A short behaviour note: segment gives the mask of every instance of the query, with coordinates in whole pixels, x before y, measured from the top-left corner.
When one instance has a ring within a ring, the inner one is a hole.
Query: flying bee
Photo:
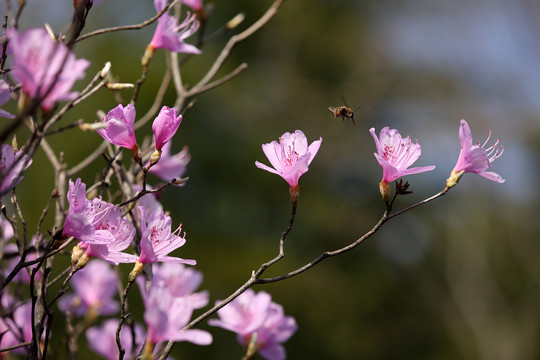
[[[355,111],[359,109],[359,108],[355,109],[354,111],[350,108],[342,97],[342,100],[345,105],[346,106],[332,107],[328,107],[329,110],[333,113],[335,118],[339,118],[340,116],[343,120],[347,119],[351,119],[353,124],[354,125],[355,125],[354,116]]]

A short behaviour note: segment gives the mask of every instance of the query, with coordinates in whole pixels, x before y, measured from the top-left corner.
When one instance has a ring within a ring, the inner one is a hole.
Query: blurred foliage
[[[313,269],[287,281],[254,288],[269,292],[299,324],[299,330],[285,345],[290,359],[535,359],[540,356],[539,331],[540,269],[535,258],[539,252],[538,190],[529,184],[538,175],[539,109],[511,92],[531,90],[529,85],[500,70],[487,71],[499,58],[479,51],[469,39],[484,39],[475,32],[482,23],[511,34],[517,26],[525,34],[538,35],[538,6],[524,0],[507,5],[504,1],[451,4],[441,1],[288,0],[269,24],[234,49],[218,76],[223,76],[245,61],[250,67],[225,85],[197,97],[195,106],[187,113],[172,146],[177,150],[187,144],[191,154],[186,187],[166,189],[160,199],[176,223],[182,222],[189,242],[178,253],[185,258],[195,258],[205,277],[203,288],[210,290],[212,301],[224,298],[244,282],[259,265],[277,254],[279,236],[286,227],[290,210],[286,182],[253,166],[256,160],[267,162],[260,145],[276,139],[285,131],[304,130],[310,142],[323,136],[321,150],[300,182],[301,192],[295,225],[286,242],[286,257],[266,274],[276,275],[299,267],[325,251],[337,249],[361,236],[375,224],[385,208],[376,189],[382,172],[372,155],[375,148],[367,129],[389,126],[420,140],[424,151],[417,166],[436,164],[437,170],[408,178],[414,194],[398,199],[397,208],[404,208],[441,190],[459,152],[457,128],[462,116],[470,122],[475,140],[483,141],[489,129],[501,138],[507,153],[495,163],[495,170],[508,180],[502,186],[469,174],[446,197],[390,221],[372,238],[350,253],[324,261]],[[75,46],[76,55],[92,60],[87,80],[109,60],[119,82],[136,82],[140,73],[140,59],[155,27],[136,31],[119,32],[88,39]],[[17,190],[27,221],[34,227],[54,182],[44,153],[38,153]],[[91,11],[86,31],[139,22],[155,14],[150,1],[105,0]],[[202,325],[214,335],[214,346],[201,347],[185,343],[175,344],[174,358],[239,359],[243,354],[232,333]],[[57,32],[70,20],[69,1],[29,1],[20,28],[50,22]],[[241,11],[247,16],[239,31],[260,17],[271,1],[216,1],[206,33],[210,33]],[[54,150],[63,152],[68,166],[76,164],[100,143],[98,135],[74,130],[48,138]],[[225,35],[204,47],[202,55],[191,58],[183,68],[183,82],[193,84],[205,73],[227,40]],[[64,125],[81,118],[90,123],[97,120],[96,110],[108,111],[118,104],[110,92],[102,91],[67,114]],[[163,72],[165,57],[161,52],[152,62],[136,110],[142,116],[151,105]],[[355,114],[356,124],[333,118],[327,107],[342,105],[342,95],[351,108],[361,107]],[[101,158],[79,176],[91,183],[105,164]],[[474,17],[478,27],[469,27],[469,14],[498,12],[500,19]],[[498,42],[501,53],[523,49],[518,38],[513,43]],[[537,85],[531,89],[538,91],[539,69],[520,66]],[[540,54],[537,47],[524,54],[537,66]],[[175,103],[172,84],[163,105]],[[460,59],[469,54],[479,61],[453,61],[452,53]],[[499,32],[485,38],[496,48]],[[139,293],[132,291],[130,301],[139,303]],[[151,134],[149,124],[136,135]],[[135,319],[142,322],[142,314],[133,309]],[[18,135],[22,144],[27,134],[22,129]],[[397,51],[411,44],[409,54]],[[119,94],[127,103],[132,93]],[[421,30],[411,32],[410,24],[417,24]],[[451,54],[439,61],[438,54]],[[412,56],[412,46],[421,53]],[[48,217],[43,230],[53,222]],[[91,352],[80,357],[93,358]]]

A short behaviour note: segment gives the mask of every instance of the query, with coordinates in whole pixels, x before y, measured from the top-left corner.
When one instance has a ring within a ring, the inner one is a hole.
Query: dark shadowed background
[[[202,288],[210,290],[212,302],[224,298],[250,277],[251,272],[277,253],[279,236],[286,227],[290,211],[288,187],[283,179],[254,167],[255,160],[267,163],[260,144],[277,139],[283,132],[302,129],[310,142],[322,136],[323,143],[309,170],[300,180],[301,189],[295,226],[286,240],[286,257],[266,274],[277,275],[301,266],[324,251],[339,248],[357,239],[372,227],[385,210],[377,186],[382,173],[373,155],[375,147],[368,129],[388,126],[419,140],[423,152],[416,166],[437,165],[435,171],[408,177],[413,194],[397,200],[398,210],[441,191],[459,153],[458,120],[467,119],[476,141],[483,142],[491,129],[506,149],[493,168],[507,180],[501,185],[468,173],[447,196],[390,221],[379,232],[354,251],[326,261],[295,278],[255,289],[268,291],[298,323],[299,330],[285,345],[290,359],[537,359],[540,355],[540,286],[538,189],[534,183],[539,174],[540,106],[540,4],[533,1],[473,1],[415,0],[409,1],[287,0],[269,24],[234,49],[218,76],[226,75],[244,61],[250,65],[241,75],[217,89],[198,96],[196,105],[187,113],[173,142],[175,152],[188,145],[192,158],[186,174],[190,180],[184,188],[168,188],[160,198],[176,224],[183,223],[188,243],[174,254],[196,260],[205,277]],[[80,90],[108,60],[119,82],[135,82],[140,74],[140,59],[156,25],[141,30],[114,33],[85,40],[75,47],[76,54],[93,62],[84,80],[76,83]],[[48,198],[54,179],[43,153],[38,153],[17,191],[30,226],[34,226]],[[155,14],[152,1],[104,0],[91,10],[85,32],[105,27],[139,23]],[[205,348],[183,342],[175,345],[173,356],[178,359],[240,359],[243,351],[232,333],[202,325],[214,335],[214,345]],[[71,0],[29,1],[21,20],[21,29],[48,23],[59,33],[71,19]],[[241,11],[247,16],[236,32],[254,22],[272,2],[267,0],[215,1],[208,32],[213,31]],[[74,130],[49,139],[55,151],[63,151],[69,167],[75,164],[100,143],[98,135]],[[207,45],[181,69],[184,82],[194,84],[207,70],[227,40],[227,35]],[[105,89],[66,115],[62,125],[81,119],[93,123],[98,109],[106,112],[118,104]],[[165,58],[161,50],[153,61],[137,105],[137,113],[143,115],[152,103],[164,69]],[[334,118],[327,107],[342,105],[341,96],[356,110],[355,123]],[[101,158],[79,176],[89,184],[105,165]],[[174,105],[172,84],[163,105]],[[151,133],[150,124],[136,133],[139,139]],[[140,302],[138,292],[132,291],[129,301]],[[20,144],[29,136],[22,130],[18,135]],[[121,95],[127,104],[132,92],[127,91]],[[142,313],[133,312],[136,320],[142,323]],[[64,330],[55,328],[52,340]],[[14,103],[3,108],[14,111]],[[94,358],[89,352],[80,358]],[[160,182],[151,176],[151,185]]]

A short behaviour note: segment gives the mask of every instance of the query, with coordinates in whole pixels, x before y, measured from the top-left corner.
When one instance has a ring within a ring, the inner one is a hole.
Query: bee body
[[[347,106],[341,106],[337,107],[329,107],[328,109],[333,113],[335,118],[337,118],[350,119],[352,120],[353,124],[355,124],[354,119],[354,111],[350,108]]]
[[[354,112],[350,107],[346,106],[340,106],[338,107],[329,107],[328,109],[333,113],[335,118],[342,118],[343,120],[350,119],[351,119],[353,124],[355,125],[354,116]]]

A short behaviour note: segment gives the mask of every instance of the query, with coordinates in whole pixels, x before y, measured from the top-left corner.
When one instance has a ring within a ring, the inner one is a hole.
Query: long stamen
[[[491,130],[488,132],[488,136],[487,138],[481,147],[484,148],[485,146],[488,142],[490,138],[492,133]]]

